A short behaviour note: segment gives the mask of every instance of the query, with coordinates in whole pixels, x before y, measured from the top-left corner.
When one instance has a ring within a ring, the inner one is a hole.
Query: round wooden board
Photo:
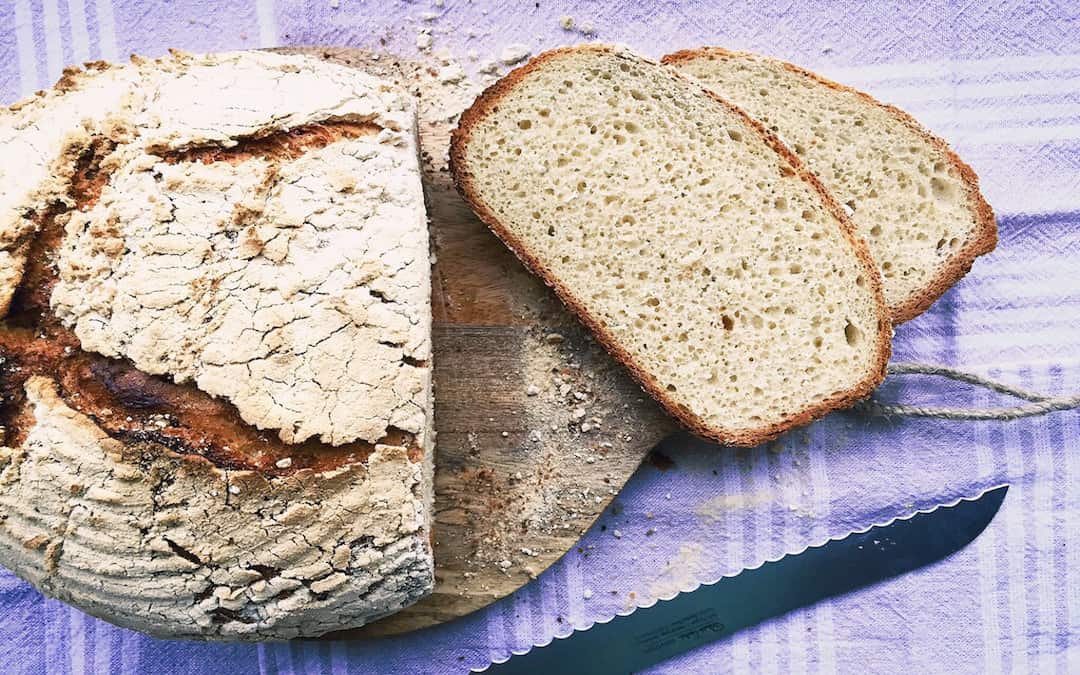
[[[329,636],[341,638],[395,634],[434,625],[468,614],[516,591],[572,548],[605,508],[655,444],[677,428],[674,423],[591,338],[548,288],[533,277],[472,213],[454,189],[444,159],[457,112],[470,104],[476,92],[459,83],[440,83],[433,67],[351,49],[304,48],[280,50],[313,54],[394,80],[420,97],[420,128],[425,188],[433,245],[434,369],[437,428],[435,526],[436,587],[433,594],[413,606],[366,627]]]

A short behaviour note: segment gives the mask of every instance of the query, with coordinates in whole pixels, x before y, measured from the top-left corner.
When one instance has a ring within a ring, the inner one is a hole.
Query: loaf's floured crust
[[[15,104],[8,109],[0,108],[0,202],[0,317],[5,314],[25,263],[27,241],[33,234],[33,215],[57,199],[63,200],[79,148],[88,139],[82,126],[83,119],[100,120],[121,107],[133,89],[140,72],[132,67],[118,67],[103,63],[92,63],[84,70],[69,68],[55,88]]]
[[[125,444],[110,438],[58,398],[51,382],[38,376],[26,384],[36,423],[20,448],[0,447],[0,561],[48,594],[114,623],[162,637],[262,640],[314,635],[367,623],[424,596],[432,584],[423,505],[414,495],[422,491],[422,470],[402,448],[379,446],[365,464],[355,463],[326,473],[302,472],[289,477],[270,479],[256,473],[220,470],[204,460],[177,456],[160,447]]]
[[[207,453],[185,445],[193,435],[169,436],[178,416],[158,415],[164,433],[142,429],[142,410],[106,410],[59,378],[71,368],[36,373],[24,381],[25,405],[0,447],[0,562],[48,593],[115,623],[165,637],[259,640],[310,636],[358,626],[404,607],[431,591],[435,577],[430,542],[433,447],[428,243],[416,145],[414,104],[406,93],[358,71],[304,57],[257,53],[181,56],[67,73],[60,87],[0,114],[0,132],[35,150],[23,160],[38,167],[0,195],[0,242],[10,242],[4,273],[4,311],[16,312],[2,349],[32,349],[63,359],[51,339],[115,359],[117,383],[99,356],[85,371],[126,402],[145,374],[168,378],[232,405],[243,422],[281,437],[268,469],[226,447]],[[55,278],[49,315],[38,337],[17,332],[29,313],[11,301],[26,269],[43,267],[28,244],[50,218],[64,225],[59,249],[47,253]],[[92,200],[81,201],[72,178],[91,151],[103,184]],[[348,449],[323,466],[313,459],[319,442]],[[304,439],[305,466],[280,455]],[[158,405],[160,396],[135,392],[135,405]],[[46,358],[12,353],[11,363]]]
[[[94,208],[71,216],[58,260],[59,280],[51,298],[54,311],[76,334],[85,350],[128,359],[141,371],[193,382],[203,391],[232,401],[245,421],[263,429],[277,429],[285,442],[299,442],[313,436],[335,445],[359,439],[375,443],[393,427],[422,436],[427,412],[416,402],[428,385],[429,369],[411,363],[428,361],[430,354],[430,316],[426,278],[429,252],[414,239],[424,226],[422,200],[416,181],[415,147],[382,142],[374,132],[339,140],[290,160],[255,157],[236,162],[165,161],[134,147],[117,153],[109,182]]]

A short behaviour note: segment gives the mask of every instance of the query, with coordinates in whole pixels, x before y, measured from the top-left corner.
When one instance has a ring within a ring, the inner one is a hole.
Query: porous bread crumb
[[[835,205],[747,119],[669,70],[617,48],[584,46],[545,53],[538,65],[497,93],[497,109],[485,98],[463,117],[455,174],[474,206],[523,259],[531,259],[588,320],[661,402],[701,435],[749,446],[868,392],[883,376],[888,326],[874,272],[864,250],[852,240]]]
[[[426,51],[430,49],[432,45],[432,37],[428,29],[424,29],[416,36],[416,48],[421,51]]]
[[[563,30],[568,31],[572,30],[575,24],[573,16],[568,15],[564,15],[560,17],[560,25]]]

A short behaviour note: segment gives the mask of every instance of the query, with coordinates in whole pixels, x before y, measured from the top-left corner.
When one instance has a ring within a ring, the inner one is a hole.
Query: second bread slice
[[[867,395],[882,380],[889,351],[890,325],[876,269],[841,208],[783,145],[742,112],[669,69],[619,48],[594,45],[549,51],[516,70],[485,92],[464,115],[452,138],[451,159],[455,181],[476,212],[534,272],[543,277],[657,400],[699,435],[730,444],[753,445]]]
[[[948,146],[899,109],[879,103],[871,97],[785,62],[757,55],[712,47],[669,54],[663,60],[740,107],[782,137],[837,199],[847,206],[860,234],[866,241],[883,274],[883,288],[894,323],[910,320],[924,311],[969,270],[975,258],[995,248],[996,228],[993,212],[981,195],[975,173]]]

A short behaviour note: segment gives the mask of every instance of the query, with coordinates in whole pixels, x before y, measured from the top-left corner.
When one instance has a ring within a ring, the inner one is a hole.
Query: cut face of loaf
[[[434,568],[430,538],[434,452],[429,249],[415,132],[415,102],[406,92],[363,72],[305,57],[243,52],[217,55],[182,55],[68,72],[57,88],[0,113],[0,146],[18,151],[0,154],[0,316],[0,562],[50,595],[119,625],[170,638],[229,640],[289,639],[357,627],[409,605],[433,590]]]
[[[781,137],[808,166],[837,200],[845,205],[882,272],[884,293],[895,323],[916,317],[969,270],[975,257],[992,251],[996,243],[996,227],[992,210],[979,193],[976,174],[946,146],[903,111],[882,104],[867,95],[825,79],[783,61],[715,48],[683,51],[665,57],[662,61],[692,76],[720,96],[737,105]]]
[[[474,209],[534,272],[542,276],[612,352],[667,409],[700,435],[731,444],[753,445],[868,394],[883,377],[890,328],[877,276],[865,247],[855,239],[840,207],[781,145],[742,113],[671,70],[618,48],[593,45],[546,52],[491,87],[464,115],[451,143],[454,180]]]

